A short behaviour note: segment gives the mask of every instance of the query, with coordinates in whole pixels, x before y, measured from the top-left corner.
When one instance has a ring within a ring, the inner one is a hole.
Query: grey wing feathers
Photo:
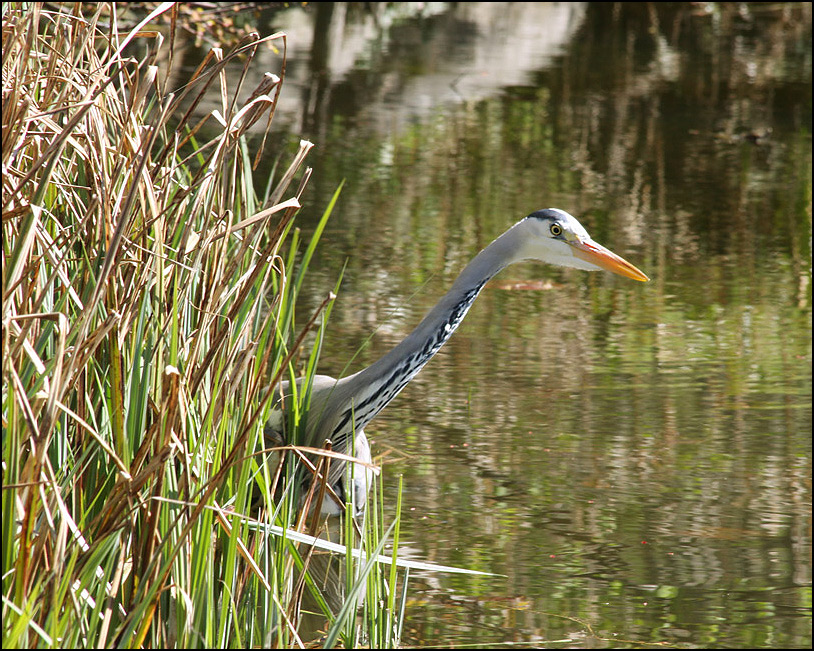
[[[325,438],[330,437],[330,432],[323,434],[326,428],[323,423],[331,420],[329,399],[338,381],[330,376],[318,375],[313,378],[311,390],[311,398],[305,439],[301,444],[314,447],[322,447]],[[287,380],[274,389],[275,397],[275,402],[269,417],[264,428],[266,443],[273,445],[284,445],[290,442],[290,437],[286,435],[286,429],[288,425],[286,414],[294,399],[294,392],[290,390],[290,384]],[[301,385],[301,378],[296,383],[298,390]],[[297,399],[301,398],[297,391]]]

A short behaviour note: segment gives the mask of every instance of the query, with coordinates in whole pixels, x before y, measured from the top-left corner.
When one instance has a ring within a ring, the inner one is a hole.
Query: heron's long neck
[[[493,242],[476,256],[459,275],[452,287],[409,335],[392,350],[367,368],[340,381],[341,393],[346,401],[345,411],[341,416],[337,428],[342,428],[353,415],[357,431],[361,429],[398,394],[447,341],[459,325],[485,284],[502,269],[521,258],[520,252],[524,238],[518,224]]]

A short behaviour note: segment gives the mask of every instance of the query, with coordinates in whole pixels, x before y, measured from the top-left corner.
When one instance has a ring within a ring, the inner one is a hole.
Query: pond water
[[[300,137],[314,141],[312,177],[299,223],[307,232],[343,179],[345,185],[308,277],[314,307],[344,272],[319,370],[338,377],[371,363],[403,338],[443,293],[471,257],[518,219],[539,208],[558,207],[574,214],[597,240],[629,260],[653,279],[648,283],[531,263],[510,267],[487,286],[455,336],[366,431],[383,466],[387,498],[394,505],[399,474],[404,476],[402,549],[414,558],[498,574],[481,577],[413,573],[409,581],[404,646],[691,647],[811,647],[811,4],[583,3],[316,3],[267,15],[262,29],[288,32],[287,74],[275,129],[276,146],[295,147]],[[265,69],[279,71],[279,56]]]

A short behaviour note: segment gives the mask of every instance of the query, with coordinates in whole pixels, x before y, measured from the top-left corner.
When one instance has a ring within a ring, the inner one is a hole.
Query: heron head
[[[522,256],[528,259],[537,259],[548,263],[587,270],[606,270],[639,281],[648,281],[648,277],[633,265],[593,240],[576,218],[564,211],[552,208],[537,211],[528,215],[521,223],[529,236],[523,241]]]

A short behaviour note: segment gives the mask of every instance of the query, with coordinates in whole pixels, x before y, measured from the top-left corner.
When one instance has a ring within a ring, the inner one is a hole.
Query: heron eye
[[[553,236],[556,237],[560,236],[562,233],[562,227],[558,224],[555,223],[550,226],[550,231]]]

